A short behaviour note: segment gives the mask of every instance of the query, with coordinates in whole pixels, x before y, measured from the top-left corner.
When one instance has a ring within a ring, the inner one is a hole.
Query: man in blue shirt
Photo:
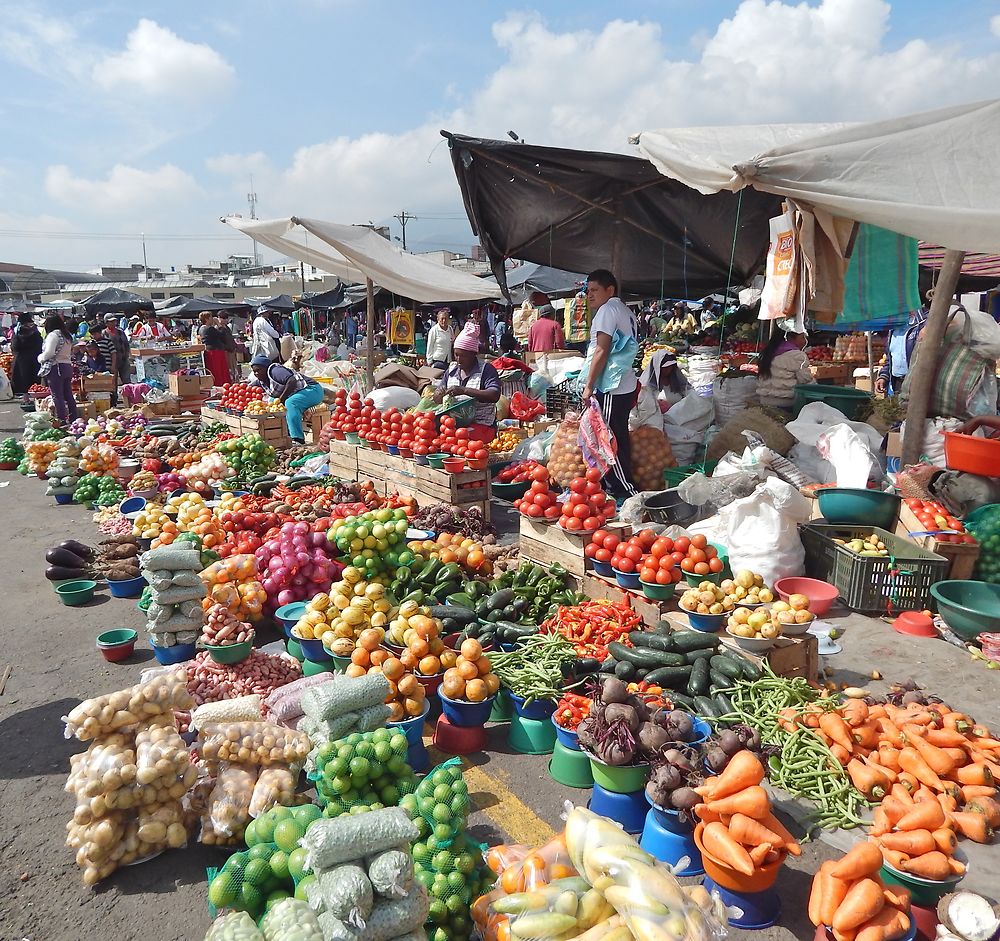
[[[902,387],[903,381],[908,373],[910,361],[918,338],[927,318],[927,311],[923,309],[911,311],[907,325],[895,328],[890,332],[886,352],[886,363],[880,368],[874,389],[880,394],[898,394]]]

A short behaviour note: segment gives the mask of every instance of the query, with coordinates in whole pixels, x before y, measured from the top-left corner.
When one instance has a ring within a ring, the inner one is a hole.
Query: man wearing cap
[[[454,342],[453,349],[454,360],[438,382],[435,397],[439,402],[446,394],[471,397],[476,402],[474,424],[469,428],[471,438],[488,443],[494,439],[497,421],[496,405],[501,393],[500,377],[494,366],[479,359],[480,337],[478,323],[470,318]]]
[[[323,391],[318,382],[269,359],[266,355],[258,354],[251,359],[251,367],[255,377],[254,384],[260,385],[268,396],[282,403],[286,408],[285,418],[287,428],[293,444],[304,444],[304,434],[302,420],[304,411],[323,402]]]
[[[104,333],[113,343],[116,353],[118,385],[128,384],[131,380],[131,373],[130,350],[128,337],[118,324],[118,315],[111,313],[106,313],[104,319],[105,326]]]

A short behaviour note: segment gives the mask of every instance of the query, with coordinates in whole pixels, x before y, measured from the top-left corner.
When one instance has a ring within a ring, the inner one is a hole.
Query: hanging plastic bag
[[[630,432],[632,463],[632,477],[640,491],[650,491],[663,490],[665,486],[664,471],[675,464],[671,446],[663,431],[649,425],[644,425]]]
[[[597,469],[603,478],[613,465],[617,449],[617,442],[604,420],[596,399],[592,397],[588,402],[580,419],[579,430],[579,440],[584,459],[589,467]]]
[[[568,413],[566,417],[559,425],[554,435],[548,461],[548,467],[552,480],[560,487],[568,486],[573,478],[585,476],[587,464],[580,446],[580,423],[576,413]]]

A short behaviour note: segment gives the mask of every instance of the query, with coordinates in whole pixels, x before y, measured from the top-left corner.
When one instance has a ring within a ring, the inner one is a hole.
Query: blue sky
[[[467,248],[471,239],[439,127],[500,138],[511,127],[533,143],[627,152],[627,134],[648,127],[792,121],[865,120],[1000,95],[1000,2],[978,0],[944,3],[927,0],[772,0],[600,3],[584,0],[529,4],[326,0],[85,4],[39,0],[6,0],[0,43],[4,88],[0,109],[8,144],[0,155],[0,261],[81,267],[141,260],[136,234],[145,231],[150,263],[169,265],[221,256],[245,246],[217,222],[223,213],[246,210],[245,196],[253,173],[262,217],[302,214],[346,222],[391,222],[392,213],[404,208],[421,218],[407,229],[411,248]]]

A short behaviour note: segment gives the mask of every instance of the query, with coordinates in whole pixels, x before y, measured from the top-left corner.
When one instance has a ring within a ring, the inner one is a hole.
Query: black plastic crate
[[[930,589],[933,584],[948,577],[949,560],[913,544],[910,540],[879,528],[822,524],[800,525],[800,534],[805,551],[805,567],[807,576],[830,582],[838,588],[843,602],[851,609],[862,613],[879,614],[926,608],[931,600]],[[882,557],[862,556],[833,540],[865,539],[876,534],[890,554]]]

